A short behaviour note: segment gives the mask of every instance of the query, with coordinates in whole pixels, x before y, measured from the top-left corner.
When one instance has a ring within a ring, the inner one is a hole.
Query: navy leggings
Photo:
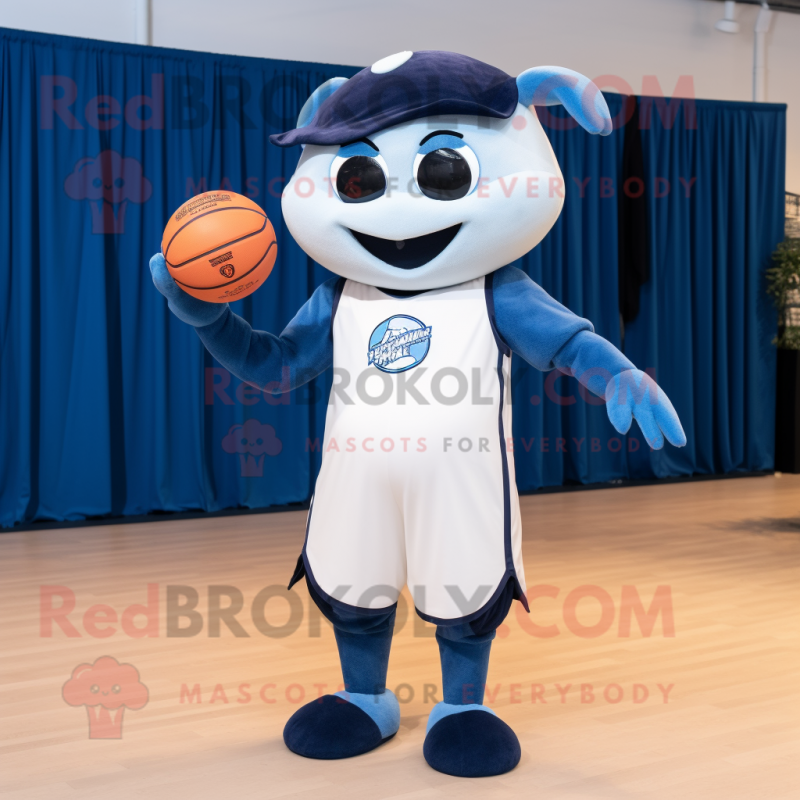
[[[376,611],[334,606],[322,598],[308,580],[308,587],[312,598],[322,612],[333,624],[346,691],[363,694],[380,694],[385,691],[389,657],[397,607]],[[437,625],[436,637],[439,648],[442,674],[443,698],[445,703],[460,705],[483,702],[491,645],[496,633],[495,627],[475,633],[473,624],[462,622],[453,625]]]

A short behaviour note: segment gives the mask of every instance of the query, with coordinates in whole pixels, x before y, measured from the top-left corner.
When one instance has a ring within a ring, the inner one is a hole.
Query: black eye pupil
[[[417,176],[417,182],[420,189],[425,196],[438,200],[454,200],[465,196],[469,190],[472,176],[468,162],[455,150],[448,148],[442,148],[426,154],[419,165]]]
[[[386,187],[386,181],[384,173],[377,161],[367,156],[353,156],[345,161],[339,169],[336,180],[337,190],[341,199],[347,203],[367,202],[376,199],[384,194]]]

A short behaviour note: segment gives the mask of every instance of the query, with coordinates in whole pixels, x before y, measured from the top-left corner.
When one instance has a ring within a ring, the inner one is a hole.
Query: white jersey
[[[505,449],[505,437],[511,437],[510,351],[494,328],[490,277],[406,297],[392,296],[379,289],[348,280],[344,283],[333,317],[334,376],[325,429],[322,464],[310,510],[304,554],[305,569],[315,589],[328,601],[359,609],[384,609],[394,604],[406,582],[422,617],[434,622],[452,623],[477,618],[514,582],[515,596],[524,591],[519,507],[512,454]]]

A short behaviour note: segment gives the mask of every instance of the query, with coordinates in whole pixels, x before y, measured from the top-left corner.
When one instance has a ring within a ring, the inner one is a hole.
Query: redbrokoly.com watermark
[[[106,603],[93,603],[79,608],[79,597],[69,586],[44,584],[40,588],[40,637],[55,637],[108,639],[117,636],[132,638],[190,638],[203,635],[212,638],[231,635],[237,638],[249,638],[253,635],[282,639],[297,634],[317,638],[322,636],[322,624],[330,625],[313,602],[305,605],[298,593],[276,584],[263,587],[248,600],[242,590],[232,585],[209,585],[201,589],[187,585],[148,583],[145,589],[146,600],[118,608]],[[611,634],[627,640],[633,636],[674,638],[676,634],[671,585],[662,584],[642,595],[635,585],[624,585],[612,591],[598,585],[586,584],[564,590],[556,585],[538,584],[528,588],[526,595],[531,611],[528,615],[520,603],[515,603],[512,612],[521,632],[533,638],[544,639],[568,635],[590,640]],[[413,638],[434,638],[436,627],[413,614],[406,597],[390,587],[376,586],[365,591],[365,599],[384,597],[397,604],[395,635],[411,624]],[[456,604],[468,606],[472,598],[456,585],[446,589]],[[412,595],[424,592],[424,587],[409,587]],[[501,629],[501,639],[510,632],[505,624]],[[478,587],[476,591],[485,592],[492,587]]]

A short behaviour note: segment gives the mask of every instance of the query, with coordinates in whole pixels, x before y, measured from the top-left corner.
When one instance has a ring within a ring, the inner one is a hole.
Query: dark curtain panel
[[[641,286],[649,279],[648,195],[638,102],[635,96],[625,98],[625,115],[624,144],[622,162],[621,189],[618,193],[619,215],[618,231],[619,251],[619,305],[621,318],[624,324],[631,321],[639,314]]]

